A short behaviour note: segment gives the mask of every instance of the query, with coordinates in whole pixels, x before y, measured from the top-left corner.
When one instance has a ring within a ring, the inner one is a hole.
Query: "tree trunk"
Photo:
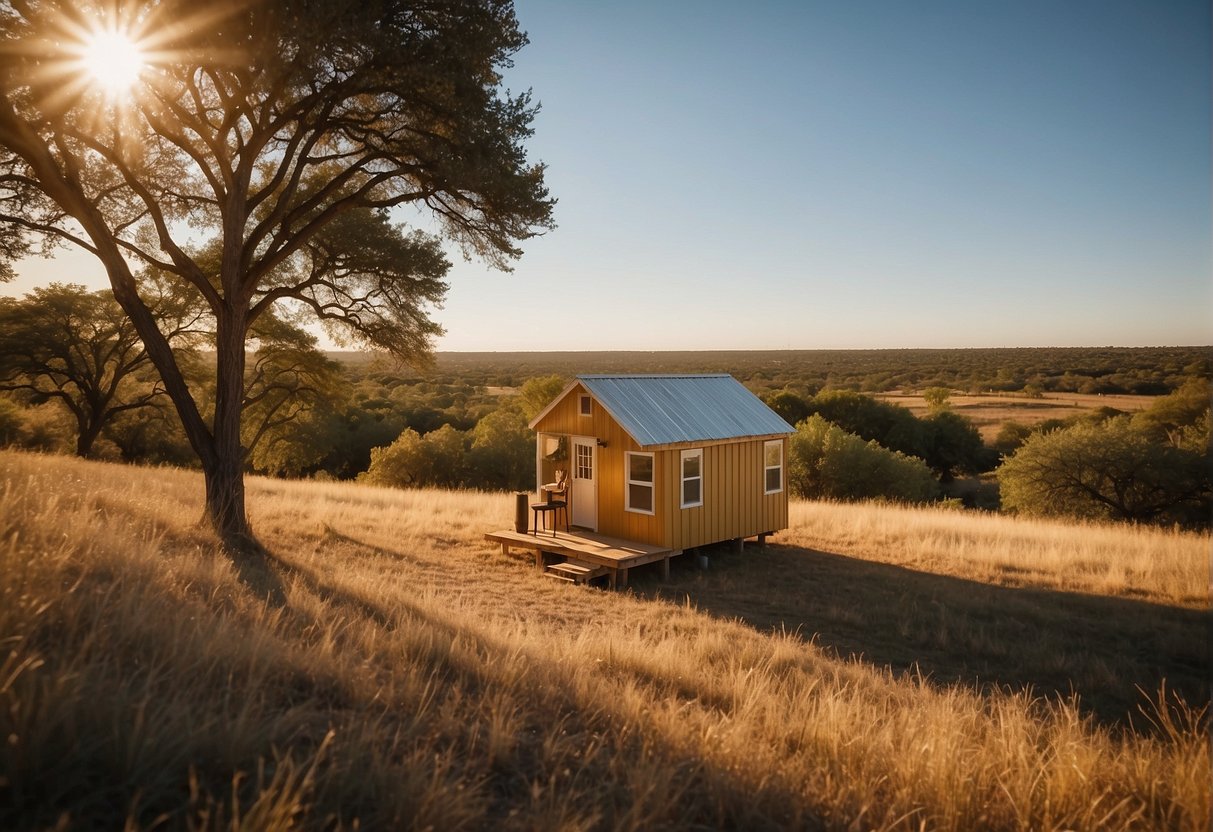
[[[100,432],[101,428],[101,424],[91,424],[86,427],[82,425],[78,431],[76,445],[76,455],[81,458],[88,458],[91,453],[94,444]]]
[[[248,551],[256,545],[246,513],[243,474],[243,461],[240,455],[217,454],[214,463],[204,466],[206,518],[225,548],[232,552]]]
[[[216,388],[215,413],[213,427],[213,460],[204,463],[207,517],[225,547],[233,551],[246,551],[256,546],[246,512],[244,480],[245,449],[241,445],[241,420],[244,396],[245,340],[246,327],[242,314],[225,310],[229,313],[219,316],[217,321]]]
[[[186,435],[202,466],[205,482],[204,520],[209,523],[225,548],[234,553],[252,551],[257,547],[246,515],[243,476],[244,452],[240,445],[240,416],[243,399],[244,349],[244,320],[233,322],[227,316],[217,316],[218,328],[216,382],[216,410],[213,429],[208,430],[167,341],[157,327],[154,317],[138,296],[134,282],[122,262],[109,270],[115,296],[135,325],[151,361],[156,368],[177,411]]]

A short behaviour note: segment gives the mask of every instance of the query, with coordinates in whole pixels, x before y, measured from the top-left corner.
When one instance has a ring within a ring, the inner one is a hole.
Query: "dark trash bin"
[[[528,517],[530,494],[523,492],[515,492],[515,519],[514,523],[515,531],[519,533],[527,533],[529,521]]]

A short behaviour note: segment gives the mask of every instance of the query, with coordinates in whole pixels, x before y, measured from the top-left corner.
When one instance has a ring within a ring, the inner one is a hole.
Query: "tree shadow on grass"
[[[471,703],[498,696],[501,709],[519,721],[509,757],[481,773],[476,762],[469,767],[483,777],[491,798],[488,819],[493,827],[532,827],[526,819],[543,799],[538,783],[559,797],[563,788],[582,793],[576,803],[599,826],[628,826],[628,818],[638,812],[635,778],[628,773],[630,759],[663,778],[663,787],[651,790],[641,781],[648,809],[638,813],[658,828],[824,829],[824,825],[794,783],[771,775],[758,781],[701,757],[694,749],[665,741],[659,731],[632,724],[598,696],[601,692],[577,680],[578,668],[508,642],[454,618],[446,619],[397,594],[389,605],[334,581],[320,569],[281,557],[279,561],[305,589],[335,609],[346,609],[387,631],[405,629],[422,634],[420,651],[406,659],[424,665],[431,678],[443,681]],[[470,703],[455,724],[463,728],[445,739],[473,762],[485,757],[481,737],[492,728],[476,721],[490,718]],[[513,684],[513,665],[526,666],[526,684]],[[379,555],[407,558],[403,553],[358,543]],[[357,543],[356,539],[334,533],[333,538]],[[436,700],[451,694],[437,691]],[[656,685],[660,680],[641,679]]]
[[[713,616],[740,620],[757,629],[794,631],[837,655],[891,668],[895,672],[921,672],[940,684],[961,683],[981,690],[991,686],[1025,688],[1049,697],[1077,694],[1081,710],[1108,725],[1145,724],[1138,710],[1150,696],[1156,699],[1161,683],[1197,708],[1209,702],[1211,613],[1130,599],[1042,589],[1002,587],[795,546],[772,545],[736,555],[713,550],[711,571],[698,571],[692,558],[677,558],[669,582],[661,583],[655,574],[638,570],[632,587],[639,595],[690,603]]]
[[[232,559],[238,580],[243,584],[258,598],[265,599],[268,604],[279,609],[287,606],[287,598],[283,581],[281,575],[285,568],[281,560],[259,543],[245,548],[238,552],[232,553]]]

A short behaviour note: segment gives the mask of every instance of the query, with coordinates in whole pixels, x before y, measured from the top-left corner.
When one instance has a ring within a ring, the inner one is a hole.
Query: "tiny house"
[[[769,534],[787,528],[786,443],[794,429],[729,374],[709,375],[580,375],[529,424],[537,433],[536,472],[538,484],[554,482],[557,470],[567,472],[569,524],[573,527],[677,551],[724,541]]]

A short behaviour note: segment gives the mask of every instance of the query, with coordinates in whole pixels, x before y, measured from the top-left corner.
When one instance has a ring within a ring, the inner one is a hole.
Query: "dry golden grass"
[[[671,599],[686,599],[718,616],[739,618],[760,629],[799,632],[840,656],[925,674],[941,683],[961,683],[975,690],[1005,685],[1051,697],[1076,695],[1080,712],[1114,725],[1138,716],[1139,689],[1158,690],[1164,681],[1192,702],[1207,701],[1209,672],[1209,536],[1141,527],[1026,520],[976,512],[877,505],[792,502],[789,531],[778,535],[779,544],[745,557],[744,569],[733,565],[701,575],[684,570],[652,593]]]
[[[791,544],[846,553],[854,557],[1001,586],[1042,588],[1142,600],[1202,610],[1208,605],[1210,537],[1204,534],[1121,524],[1068,522],[1014,518],[983,512],[861,504],[793,502],[790,508],[790,530],[779,539]]]
[[[680,829],[684,828],[1205,829],[1209,823],[1209,750],[1199,698],[1152,692],[1155,705],[1131,723],[1010,683],[988,687],[958,670],[953,679],[899,670],[924,637],[961,667],[967,649],[939,611],[980,590],[1003,595],[1001,612],[1021,593],[1052,593],[1065,604],[1105,604],[1139,615],[1178,613],[1160,638],[1207,632],[1208,617],[1184,583],[1200,570],[1180,564],[1144,570],[1139,550],[1207,553],[1208,539],[1137,532],[1085,552],[1126,559],[1124,584],[1112,585],[1096,570],[1063,588],[1075,556],[1062,550],[1100,529],[1064,529],[877,507],[795,506],[794,529],[767,550],[716,558],[706,574],[680,562],[669,585],[639,573],[634,593],[616,594],[551,582],[481,541],[483,531],[509,525],[509,497],[250,480],[253,521],[274,560],[235,567],[198,527],[200,483],[195,475],[0,452],[0,738],[0,828],[191,828]],[[861,644],[899,656],[885,660],[781,626],[818,610],[855,630],[901,623]],[[1102,619],[1077,617],[1095,631],[1070,633],[1075,650],[1102,641]],[[1027,572],[1011,573],[1000,566],[1017,546],[1033,545]],[[1117,662],[1107,667],[1103,683],[1128,684],[1138,665]],[[905,616],[879,610],[904,582]],[[1070,668],[1062,655],[1041,676]]]

